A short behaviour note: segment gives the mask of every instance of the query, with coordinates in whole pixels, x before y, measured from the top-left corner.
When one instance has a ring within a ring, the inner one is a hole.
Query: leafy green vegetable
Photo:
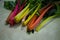
[[[4,1],[4,8],[11,10],[13,10],[15,6],[15,3],[12,1]]]
[[[60,0],[42,0],[42,2],[46,4],[55,2],[60,1]]]
[[[53,16],[55,14],[56,10],[56,8],[52,7],[44,16],[44,18],[46,18],[50,16]]]
[[[56,4],[57,8],[57,12],[55,12],[55,15],[60,16],[60,5],[58,4]]]

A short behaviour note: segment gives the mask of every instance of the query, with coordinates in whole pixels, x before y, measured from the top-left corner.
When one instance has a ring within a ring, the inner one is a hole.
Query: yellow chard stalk
[[[30,2],[22,11],[15,16],[15,18],[14,18],[16,23],[19,23],[20,22],[22,17],[21,16],[25,13],[28,8],[30,4]]]
[[[57,15],[52,15],[54,16],[51,16],[46,19],[36,27],[36,31],[38,32],[44,25],[50,21],[52,20],[50,19],[52,19]]]
[[[35,14],[38,10],[40,7],[40,3],[33,13],[29,16],[27,20],[22,23],[25,25],[26,25]]]
[[[24,13],[24,14],[21,15],[20,20],[26,15],[27,15],[29,11],[29,7]]]

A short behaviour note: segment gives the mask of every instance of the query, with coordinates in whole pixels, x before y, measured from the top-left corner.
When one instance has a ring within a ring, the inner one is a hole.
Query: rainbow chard
[[[53,5],[50,5],[47,9],[46,7],[46,11],[45,9],[41,14],[33,24],[34,25],[30,26],[30,28],[28,29],[32,30],[37,26],[42,19],[45,14]]]
[[[22,24],[24,22],[29,14],[30,13],[34,10],[36,6],[31,9],[30,10],[25,16],[22,20]]]
[[[28,8],[30,4],[30,2],[24,9],[15,16],[15,18],[14,18],[16,23],[19,23],[21,19],[22,18],[20,18],[23,14]]]
[[[60,18],[60,6],[57,4],[56,3],[57,9],[57,10],[54,15],[47,18],[40,24],[36,27],[36,31],[38,32],[43,26],[54,18],[59,16]]]
[[[35,11],[30,15],[26,21],[24,21],[24,25],[26,25],[31,19],[35,14],[38,10],[41,5],[39,4]]]
[[[9,23],[10,17],[13,12],[17,9],[18,11],[17,7],[18,9],[19,2],[18,1],[14,1],[17,2],[14,9],[12,11],[9,15],[7,19],[6,18],[6,23]]]
[[[10,18],[9,21],[10,25],[14,25],[15,24],[14,19],[14,18],[24,7],[26,3],[26,0],[20,7],[19,9],[19,1],[16,8],[15,7],[15,11],[13,11],[11,15],[10,14]]]
[[[34,33],[34,28],[33,30],[29,30],[29,26],[31,26],[33,24],[40,14],[37,12],[28,23],[27,26],[27,32],[31,32]]]
[[[4,2],[4,7],[6,7],[7,6],[7,8],[11,7],[10,9],[13,8],[10,14],[9,14],[9,16],[7,17],[6,22],[8,24],[9,23],[9,18],[13,11],[14,11],[14,9],[17,5],[15,5],[13,3],[8,1],[9,3],[6,3]],[[10,6],[8,7],[8,5],[11,5],[15,7],[12,7]],[[10,3],[10,4],[9,3]]]
[[[35,4],[34,4],[33,0],[28,0],[26,4],[28,4],[20,13],[15,16],[15,22],[18,23],[23,19],[25,15],[29,14],[29,11],[25,13],[25,11],[29,8],[30,11],[32,7],[34,7]]]
[[[24,23],[25,26],[35,14],[38,10],[40,6],[39,4],[38,7],[36,9],[33,13],[33,14],[28,17],[28,18]]]
[[[14,12],[14,11],[18,10],[18,3],[15,7],[15,8],[9,15],[6,21],[8,23],[9,23],[10,17]]]
[[[17,4],[15,9],[14,10],[11,14],[9,18],[9,24],[11,24],[11,22],[10,22],[12,18],[16,15],[16,13],[18,10],[18,4]],[[13,21],[12,20],[12,22],[13,22]],[[12,23],[12,25],[13,25],[13,24]]]

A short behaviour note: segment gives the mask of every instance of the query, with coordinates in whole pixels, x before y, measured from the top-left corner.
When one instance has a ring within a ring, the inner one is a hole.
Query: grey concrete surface
[[[23,28],[21,31],[21,25],[16,25],[15,27],[17,28],[12,27],[14,28],[10,28],[9,25],[5,25],[5,21],[11,11],[4,9],[3,4],[4,4],[3,1],[0,1],[0,40],[60,40],[60,18],[56,18],[51,22],[43,28],[38,32],[36,32],[33,34],[31,33],[30,35],[26,33],[26,28]]]

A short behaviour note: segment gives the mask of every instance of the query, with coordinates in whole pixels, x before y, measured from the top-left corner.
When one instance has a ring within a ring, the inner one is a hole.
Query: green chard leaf
[[[60,16],[60,5],[58,4],[56,4],[57,10],[55,13],[57,16]]]

